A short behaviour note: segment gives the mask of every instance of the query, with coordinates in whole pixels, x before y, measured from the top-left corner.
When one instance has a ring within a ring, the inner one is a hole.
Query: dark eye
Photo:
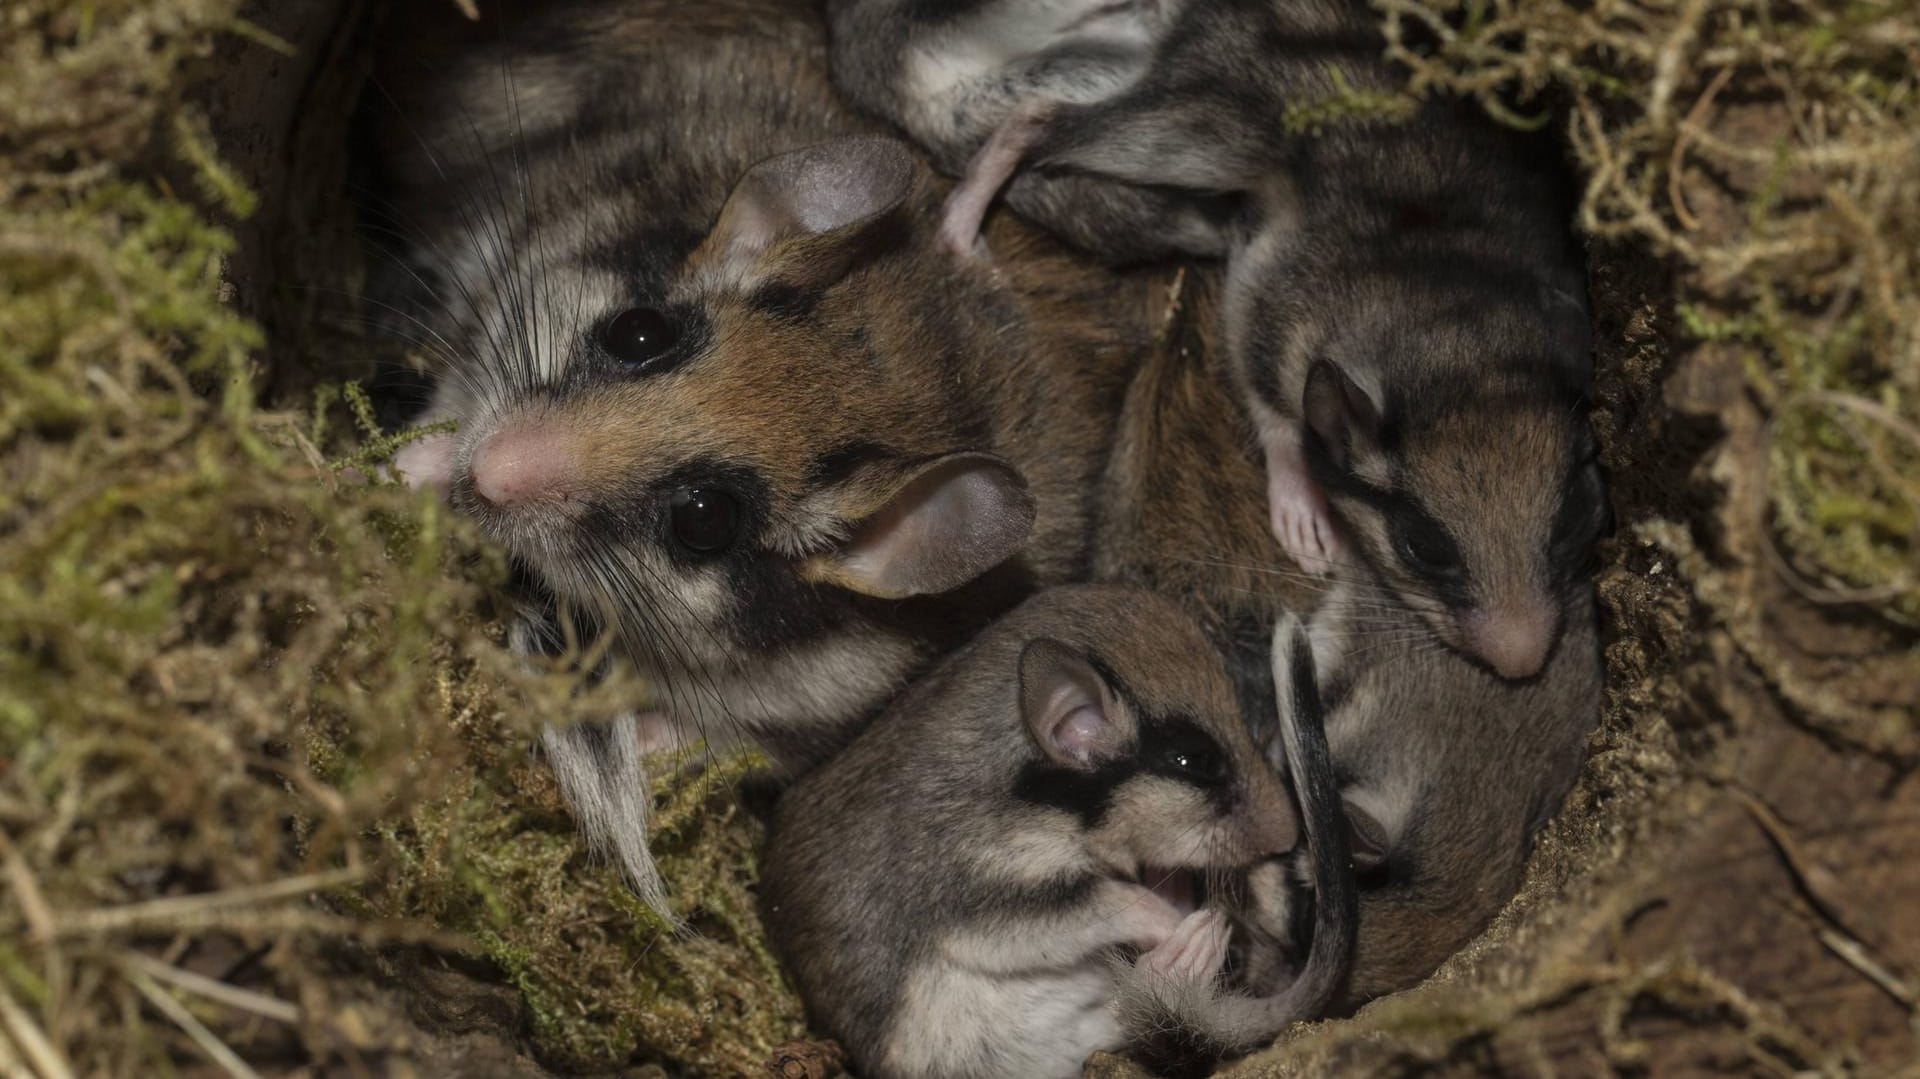
[[[1209,736],[1183,723],[1173,728],[1161,731],[1154,737],[1153,762],[1159,772],[1203,786],[1217,785],[1227,779],[1227,765],[1223,752]]]
[[[671,498],[670,511],[672,533],[677,542],[692,552],[708,555],[719,553],[732,545],[739,529],[741,516],[737,499],[726,491],[712,488],[681,488]]]
[[[1436,528],[1407,528],[1399,530],[1396,537],[1396,546],[1401,557],[1415,570],[1429,574],[1447,574],[1458,570],[1460,563],[1459,553],[1452,540]]]
[[[633,308],[621,312],[603,327],[600,334],[601,344],[612,357],[624,363],[639,365],[647,363],[667,353],[680,338],[680,329],[674,320],[659,310],[648,308]]]

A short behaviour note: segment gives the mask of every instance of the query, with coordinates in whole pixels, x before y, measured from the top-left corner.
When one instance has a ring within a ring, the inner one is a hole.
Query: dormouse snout
[[[572,440],[555,431],[534,427],[512,427],[489,434],[474,450],[468,467],[476,494],[497,507],[507,507],[531,502],[559,500],[568,497],[577,468]]]
[[[1250,776],[1246,801],[1248,813],[1246,831],[1251,851],[1255,856],[1277,856],[1293,850],[1299,841],[1299,821],[1293,802],[1286,787],[1270,769],[1256,766]]]
[[[1520,605],[1475,609],[1462,614],[1460,623],[1470,650],[1488,664],[1502,678],[1513,680],[1530,678],[1541,670],[1551,649],[1555,632],[1556,613],[1544,600]]]

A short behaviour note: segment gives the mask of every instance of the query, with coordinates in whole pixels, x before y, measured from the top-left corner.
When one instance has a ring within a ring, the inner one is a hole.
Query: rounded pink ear
[[[710,266],[743,280],[774,275],[816,285],[826,285],[843,273],[858,250],[862,239],[912,194],[921,172],[912,154],[900,140],[879,136],[851,136],[832,139],[766,159],[753,166],[737,183],[712,231],[690,261]]]
[[[1092,760],[1107,742],[1111,727],[1104,713],[1097,704],[1083,704],[1076,707],[1054,725],[1052,735],[1055,744],[1062,753],[1082,761]]]
[[[1123,707],[1090,662],[1070,647],[1051,638],[1035,638],[1024,647],[1019,660],[1019,698],[1023,718],[1037,747],[1053,763],[1085,771],[1124,754],[1131,741],[1130,725]]]
[[[1023,477],[1010,464],[990,454],[965,452],[947,455],[924,465],[897,485],[885,502],[857,525],[854,535],[837,549],[810,561],[803,571],[808,578],[884,599],[942,593],[961,586],[1010,557],[1027,541],[1036,511]]]

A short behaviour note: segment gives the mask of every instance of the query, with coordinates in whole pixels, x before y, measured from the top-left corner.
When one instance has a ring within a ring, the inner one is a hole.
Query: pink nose
[[[1461,620],[1469,649],[1486,662],[1503,678],[1520,679],[1535,675],[1544,664],[1552,642],[1555,612],[1543,603],[1514,608],[1480,609],[1467,614]]]
[[[498,507],[565,497],[576,470],[572,452],[563,439],[538,428],[515,428],[493,433],[474,450],[469,468],[475,490],[481,497]]]

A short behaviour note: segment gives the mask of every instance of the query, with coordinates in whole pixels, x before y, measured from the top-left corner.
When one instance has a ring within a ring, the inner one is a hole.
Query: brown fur
[[[490,6],[474,28],[427,4],[452,25],[400,34],[381,75],[395,100],[374,123],[384,195],[372,204],[378,222],[406,239],[405,260],[380,294],[394,329],[441,362],[443,375],[424,421],[457,420],[461,430],[438,447],[455,505],[473,514],[558,601],[539,608],[535,629],[570,609],[608,612],[625,657],[659,690],[650,717],[615,721],[611,740],[591,730],[547,732],[548,755],[590,835],[617,854],[650,902],[663,893],[645,846],[647,800],[634,747],[698,738],[753,742],[800,769],[830,753],[924,666],[1041,584],[1086,576],[1097,483],[1128,374],[1148,345],[1151,274],[1119,275],[1080,263],[1010,220],[992,223],[999,267],[961,263],[927,242],[942,186],[898,149],[839,141],[871,131],[828,88],[819,10],[803,0],[713,0],[700,4],[575,0],[547,5]],[[896,526],[942,456],[964,453],[980,481],[920,537],[937,548],[903,570],[873,572],[877,539],[917,534]],[[489,503],[467,473],[477,444],[505,426],[566,462],[518,505]],[[718,555],[675,548],[669,508],[677,492],[718,486],[741,506],[742,529]],[[685,347],[658,369],[620,364],[598,332],[629,309],[669,312]],[[852,199],[859,213],[829,228],[836,206],[803,205],[810,193]],[[823,146],[849,169],[795,167]],[[872,167],[873,185],[837,188]]]
[[[1257,735],[1266,735],[1276,707],[1266,654],[1272,626],[1288,612],[1315,611],[1308,620],[1337,636],[1321,672],[1340,699],[1327,721],[1335,765],[1343,783],[1375,779],[1412,794],[1415,820],[1398,852],[1400,875],[1384,886],[1364,881],[1352,967],[1341,993],[1345,1008],[1415,983],[1484,928],[1518,886],[1531,834],[1554,810],[1578,763],[1597,708],[1599,670],[1589,598],[1574,607],[1562,642],[1539,679],[1521,685],[1503,682],[1426,638],[1425,623],[1377,584],[1343,580],[1329,603],[1322,582],[1310,582],[1291,568],[1267,527],[1259,453],[1250,423],[1225,420],[1238,412],[1226,360],[1212,339],[1212,279],[1191,274],[1162,340],[1129,388],[1106,478],[1106,511],[1096,565],[1107,578],[1140,583],[1186,598],[1216,638],[1227,643],[1242,702]],[[1502,454],[1547,454],[1565,428],[1523,406],[1504,416]],[[1436,433],[1434,443],[1469,448],[1485,443],[1485,430],[1463,415]],[[1469,470],[1441,468],[1422,478],[1437,499],[1451,498]],[[1528,486],[1544,475],[1535,469],[1509,479],[1513,500],[1554,497],[1557,491]],[[1277,985],[1269,953],[1248,971],[1265,992]],[[1497,393],[1472,415],[1502,414]],[[1352,697],[1355,679],[1365,682],[1366,699]],[[1288,919],[1283,905],[1276,924],[1283,934]]]
[[[1267,631],[1284,611],[1309,605],[1316,589],[1295,582],[1279,546],[1267,528],[1261,456],[1252,426],[1235,399],[1211,333],[1218,287],[1218,272],[1190,267],[1176,291],[1157,298],[1154,322],[1161,327],[1158,342],[1129,386],[1104,484],[1106,510],[1096,564],[1102,577],[1140,582],[1195,601],[1206,625],[1218,632],[1244,619],[1261,622],[1259,648],[1264,656]]]
[[[456,474],[478,440],[497,426],[534,424],[561,437],[577,461],[552,512],[495,512],[457,478],[452,492],[556,592],[590,607],[647,604],[652,625],[627,628],[642,665],[668,683],[754,679],[741,622],[782,623],[784,611],[721,609],[736,580],[685,572],[649,550],[623,551],[634,577],[673,595],[611,596],[569,546],[590,509],[614,513],[630,548],[659,497],[654,486],[689,461],[715,461],[750,472],[762,489],[759,569],[782,604],[824,604],[844,640],[877,633],[890,647],[876,649],[858,701],[839,694],[807,715],[742,717],[759,734],[788,722],[831,731],[855,722],[917,663],[1032,585],[1085,575],[1093,493],[1126,377],[1147,345],[1150,274],[1119,275],[1083,264],[1009,219],[994,222],[998,268],[953,259],[926,241],[943,186],[920,168],[907,196],[858,237],[792,236],[742,261],[727,239],[756,225],[753,179],[725,200],[748,167],[782,150],[865,129],[829,91],[817,12],[805,4],[733,0],[705,5],[569,3],[436,39],[446,54],[391,60],[401,116],[382,127],[401,217],[424,231],[423,255],[439,273],[477,258],[460,291],[443,285],[422,318],[453,367],[481,372],[477,390],[447,380],[430,418],[464,421]],[[1037,516],[1016,564],[950,602],[887,609],[812,586],[841,581],[817,559],[858,531],[919,462],[963,450],[1001,456],[1023,477]],[[640,377],[581,375],[578,352],[596,320],[652,289],[652,300],[694,311],[707,338],[699,353],[669,372]],[[589,258],[597,242],[697,230],[708,238],[639,284]],[[531,316],[535,372],[517,372],[499,343]],[[871,451],[825,482],[814,471],[847,446]],[[765,302],[769,286],[798,295],[798,311]],[[508,208],[458,209],[504,188]],[[647,172],[625,181],[636,150]],[[645,654],[671,638],[676,656]],[[540,284],[510,288],[537,267]],[[737,718],[745,689],[726,704]]]

